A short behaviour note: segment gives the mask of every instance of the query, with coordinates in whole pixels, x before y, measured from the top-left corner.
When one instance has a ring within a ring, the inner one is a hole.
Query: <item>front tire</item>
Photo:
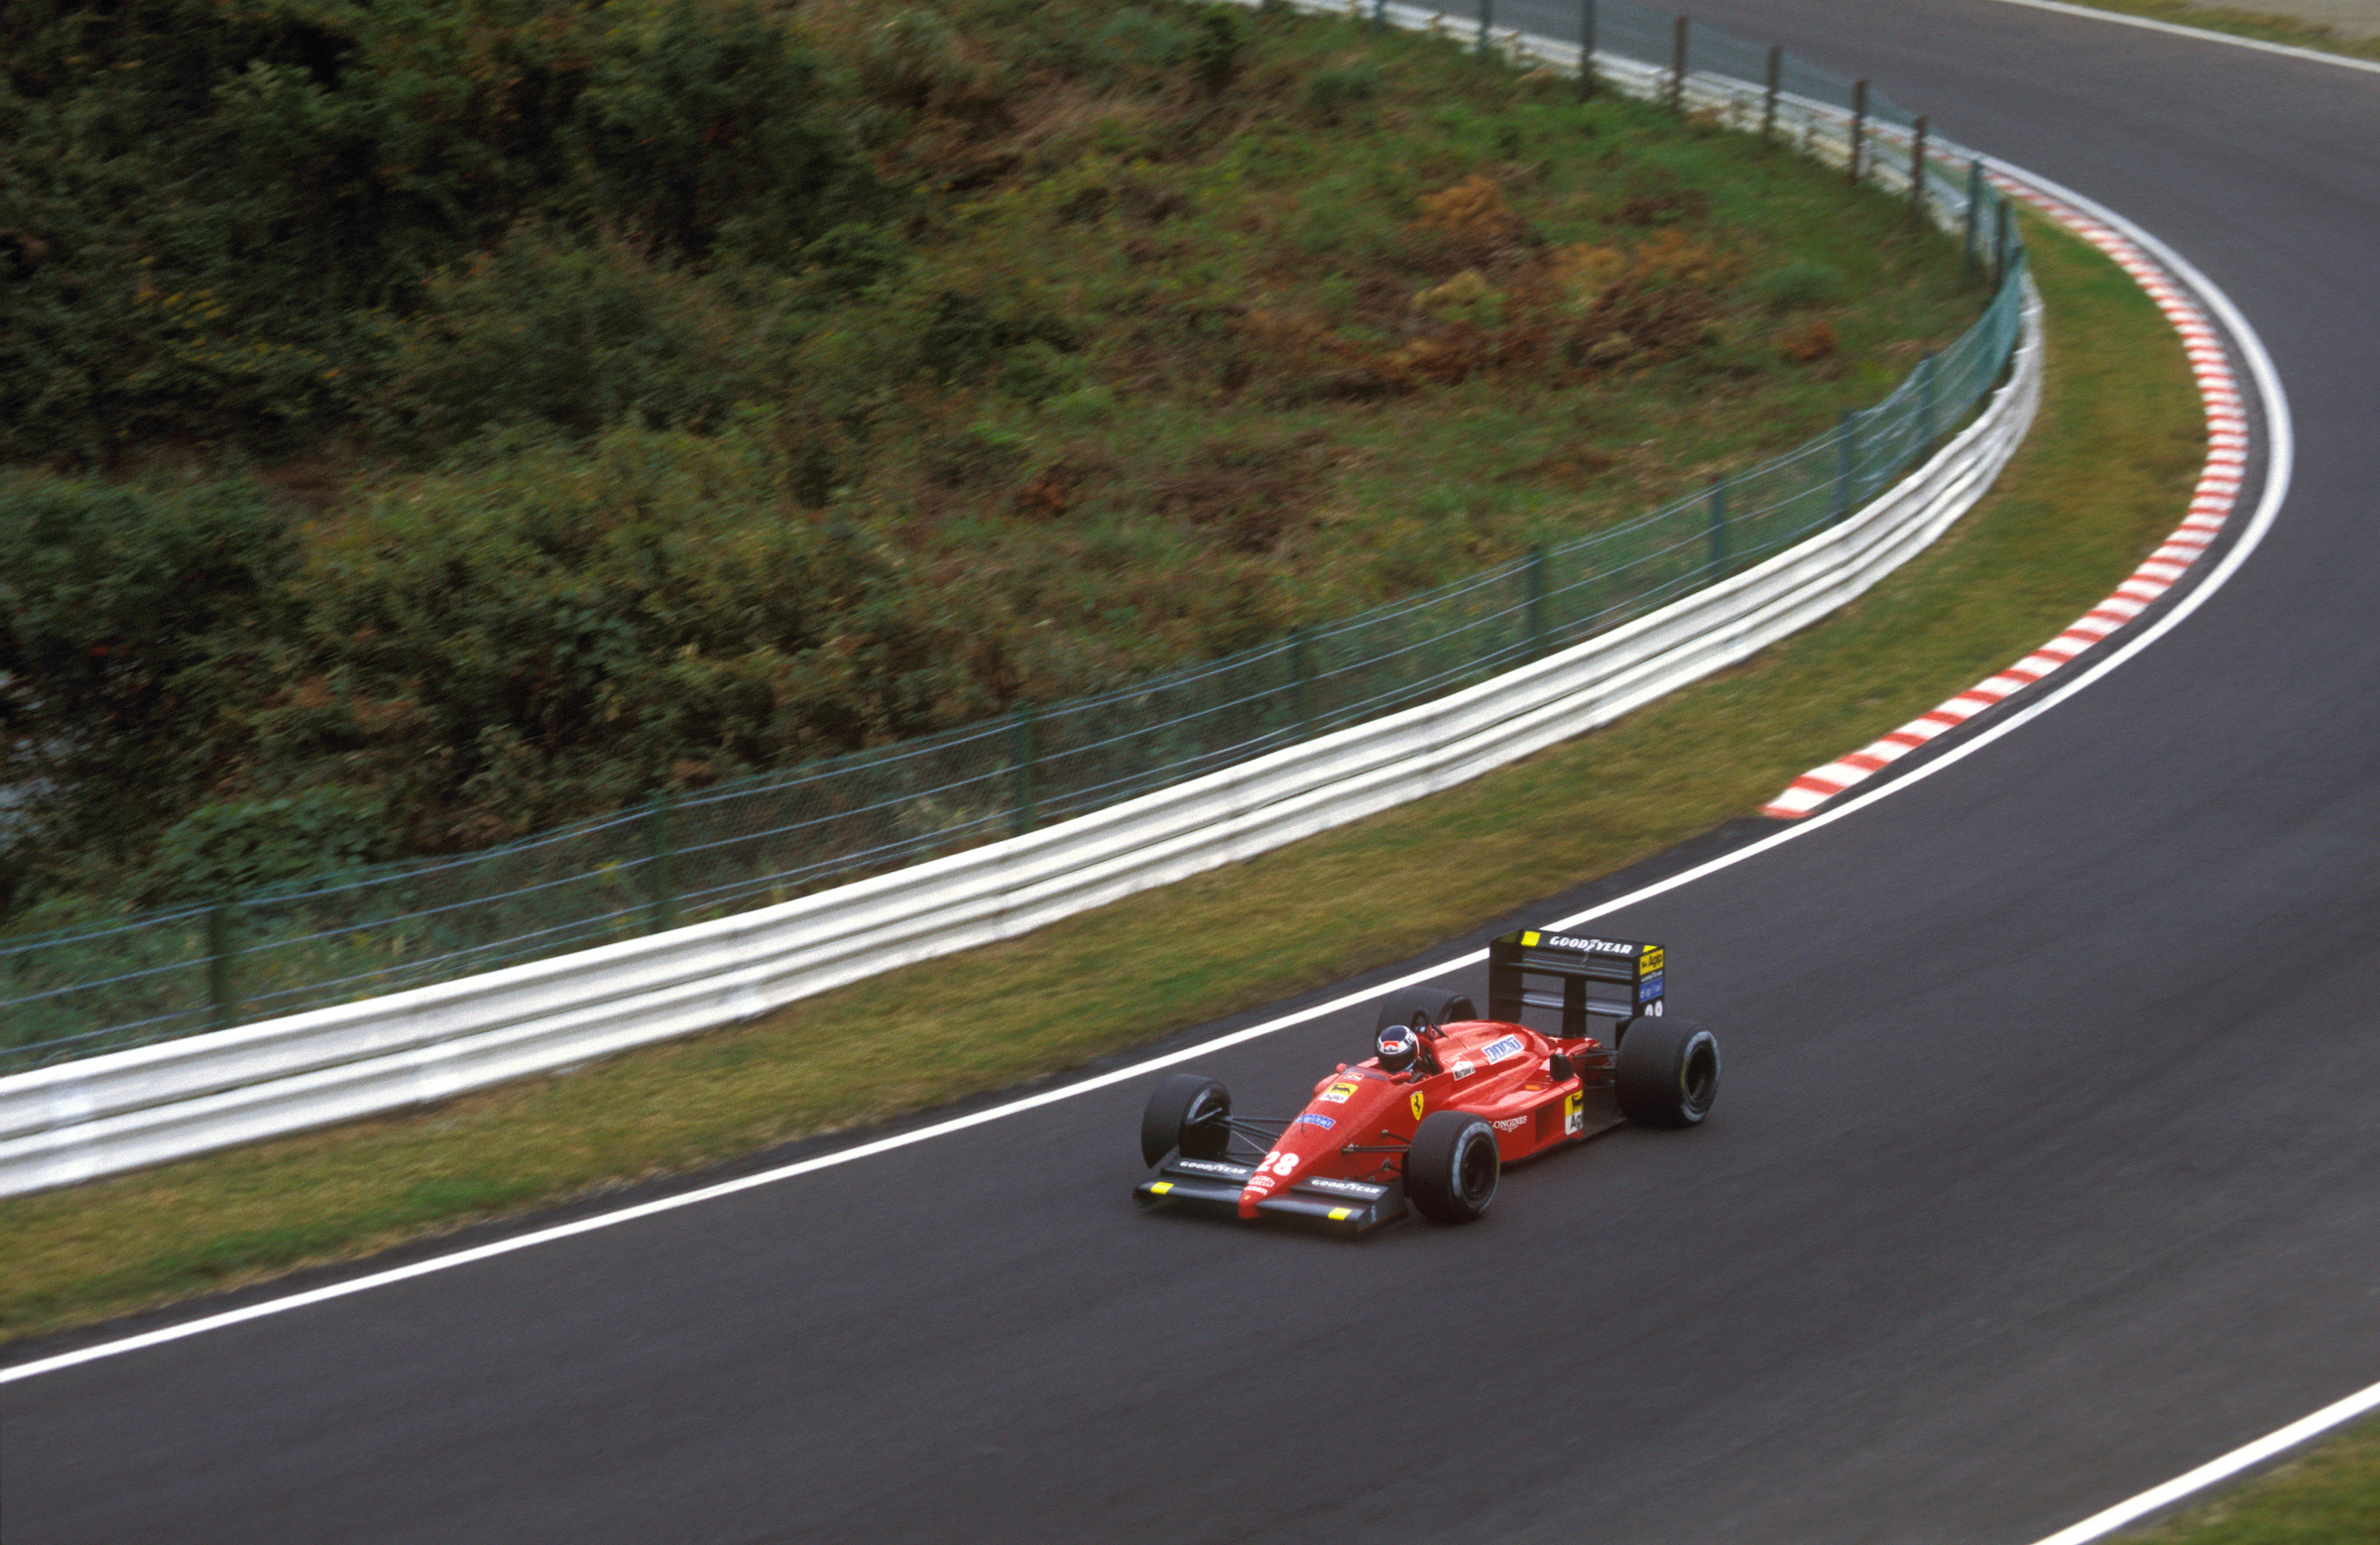
[[[1629,1021],[1619,1042],[1614,1071],[1615,1091],[1621,1115],[1640,1125],[1678,1129],[1701,1124],[1717,1099],[1721,1066],[1717,1037],[1704,1025],[1686,1018],[1641,1016]]]
[[[1492,1129],[1484,1118],[1458,1111],[1440,1111],[1427,1116],[1417,1129],[1405,1159],[1404,1182],[1408,1199],[1418,1213],[1436,1223],[1452,1225],[1477,1221],[1492,1202],[1500,1175],[1500,1161]]]
[[[1200,1075],[1175,1071],[1161,1080],[1145,1105],[1141,1132],[1141,1147],[1145,1163],[1153,1169],[1171,1151],[1178,1149],[1185,1158],[1224,1159],[1229,1139],[1230,1095],[1222,1084]]]

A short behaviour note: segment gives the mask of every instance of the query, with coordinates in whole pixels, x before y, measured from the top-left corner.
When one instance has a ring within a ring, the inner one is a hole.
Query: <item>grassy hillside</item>
[[[1977,308],[1952,245],[1793,155],[1471,58],[1456,44],[1229,7],[964,0],[929,8],[621,1],[48,0],[0,12],[0,779],[35,801],[1,836],[0,916],[26,927],[393,857],[463,850],[643,797],[1066,697],[1260,640],[1567,535],[1809,435],[1881,391]]]

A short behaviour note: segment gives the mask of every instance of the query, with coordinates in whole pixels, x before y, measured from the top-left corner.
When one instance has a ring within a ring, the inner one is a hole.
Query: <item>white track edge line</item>
[[[2279,1456],[2380,1406],[2380,1383],[2376,1383],[2183,1475],[2040,1540],[2035,1545],[2085,1545],[2163,1508]]]
[[[2111,23],[2202,41],[2380,74],[2380,63],[2357,57],[2257,39],[2057,0],[1997,0],[2003,4]]]
[[[254,1321],[709,1201],[940,1137],[1125,1081],[1374,1000],[1380,995],[1484,961],[1487,952],[1476,950],[1283,1016],[1119,1069],[961,1117],[747,1176],[331,1284],[0,1369],[2,1385]],[[2265,399],[2272,446],[2264,498],[2236,547],[2182,602],[2127,646],[2056,692],[1930,762],[1756,842],[1549,925],[1567,929],[1721,871],[1831,824],[1950,767],[2099,679],[2176,626],[2236,571],[2276,518],[2294,455],[2288,411],[2275,368],[2246,319],[2214,286],[2162,242],[2095,202],[2051,181],[1999,166],[2133,238],[2194,289],[2231,331]]]

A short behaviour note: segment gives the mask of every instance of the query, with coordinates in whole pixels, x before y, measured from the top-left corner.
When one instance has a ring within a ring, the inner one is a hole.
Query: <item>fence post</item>
[[[1594,60],[1596,42],[1596,0],[1582,0],[1580,71],[1577,96],[1582,101],[1589,99],[1595,92]]]
[[[1487,59],[1489,53],[1492,18],[1492,0],[1479,0],[1479,29],[1475,53],[1480,59]]]
[[[1031,832],[1037,825],[1037,714],[1033,704],[1019,704],[1013,716],[1011,737],[1011,749],[1013,774],[1012,803],[1016,812],[1014,827],[1016,834]]]
[[[672,796],[665,786],[649,797],[646,824],[650,932],[662,932],[674,927],[677,921],[677,897],[673,871]]]
[[[1971,282],[1973,275],[1982,191],[1982,164],[1979,158],[1970,160],[1963,242],[1963,282]]]
[[[1848,150],[1847,180],[1855,185],[1860,178],[1869,82],[1863,78],[1854,82],[1853,107]]]
[[[239,1023],[239,1000],[237,974],[236,900],[224,898],[210,906],[206,916],[206,936],[208,955],[208,982],[213,1029],[227,1029]]]
[[[1375,33],[1381,29],[1384,23],[1384,7],[1387,0],[1372,0],[1369,23],[1370,30]]]
[[[1926,147],[1929,118],[1921,114],[1915,121],[1910,162],[1910,211],[1912,224],[1922,223],[1924,213],[1925,195]]]
[[[1917,368],[1919,407],[1920,450],[1932,447],[1937,434],[1937,376],[1936,355],[1929,351],[1921,359]]]
[[[1841,413],[1837,437],[1837,464],[1834,521],[1840,524],[1850,512],[1854,454],[1854,414],[1846,408]]]
[[[1527,633],[1525,658],[1532,660],[1542,657],[1547,651],[1549,629],[1547,622],[1547,552],[1541,543],[1529,548],[1524,571],[1525,597],[1525,622]]]
[[[2004,282],[2008,251],[2008,203],[2004,197],[1994,199],[1993,278],[1995,288]]]
[[[1299,740],[1307,740],[1313,737],[1312,679],[1312,628],[1301,626],[1292,633],[1290,643],[1291,651],[1292,704]]]
[[[1670,105],[1673,112],[1682,112],[1684,83],[1688,67],[1689,29],[1690,21],[1687,16],[1681,15],[1675,19],[1673,38],[1673,64]]]
[[[1781,46],[1770,46],[1768,56],[1761,127],[1761,140],[1764,145],[1771,141],[1781,80],[1781,66],[1783,52]]]
[[[1725,577],[1728,560],[1728,537],[1726,500],[1726,480],[1723,477],[1713,479],[1707,498],[1709,526],[1709,558],[1707,583],[1714,583]]]

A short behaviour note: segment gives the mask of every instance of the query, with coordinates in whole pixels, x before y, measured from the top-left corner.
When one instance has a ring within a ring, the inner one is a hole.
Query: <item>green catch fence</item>
[[[467,857],[385,866],[99,925],[0,940],[0,1073],[418,987],[770,904],[1109,806],[1442,696],[1628,622],[1807,538],[1875,497],[1974,410],[2004,373],[2021,329],[2023,253],[2005,206],[1975,169],[1928,165],[1916,187],[1921,123],[1863,88],[1794,59],[1630,6],[1586,4],[1564,31],[1592,26],[1600,68],[1626,88],[1782,137],[1893,191],[1924,195],[1961,229],[1967,263],[1990,268],[1995,298],[1960,341],[1923,363],[1886,399],[1797,449],[1643,516],[1356,616],[1116,691],[645,805]],[[1506,53],[1519,48],[1488,13],[1477,14],[1481,37]],[[1429,14],[1389,7],[1402,26]]]

